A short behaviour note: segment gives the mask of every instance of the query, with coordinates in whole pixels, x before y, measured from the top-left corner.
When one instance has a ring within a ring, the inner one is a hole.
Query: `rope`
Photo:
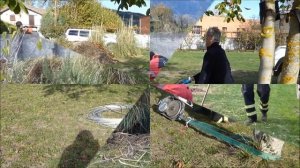
[[[123,111],[126,110],[127,110],[133,107],[133,105],[125,104],[126,105],[118,104],[110,104],[112,105],[107,105],[101,106],[94,108],[89,112],[88,119],[93,121],[103,126],[107,127],[116,128],[120,123],[123,119],[123,117],[121,118],[105,118],[103,117],[103,113],[108,112],[112,112],[116,113],[123,114],[125,115]]]
[[[221,133],[220,131],[221,129],[215,127],[209,124],[195,120],[187,119],[189,120],[183,119],[181,120],[185,121],[191,126],[198,130],[207,134],[208,135],[213,136],[218,139],[243,150],[249,153],[262,158],[266,160],[276,160],[280,159],[280,156],[276,155],[274,155],[260,151],[253,147],[238,141],[238,140],[235,139]]]
[[[190,117],[188,117],[188,121],[186,121],[186,125],[184,126],[188,127],[188,125],[193,119]]]

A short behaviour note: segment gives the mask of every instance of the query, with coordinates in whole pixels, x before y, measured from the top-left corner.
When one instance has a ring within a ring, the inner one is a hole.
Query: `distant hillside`
[[[132,26],[137,25],[135,26],[139,26],[139,19],[144,16],[146,15],[139,13],[128,12],[118,11],[118,12],[116,11],[121,18],[125,24],[126,25],[130,25],[130,21],[132,17],[133,22],[132,20]]]

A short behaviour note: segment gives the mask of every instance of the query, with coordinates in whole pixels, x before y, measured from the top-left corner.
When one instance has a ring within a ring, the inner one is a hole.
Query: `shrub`
[[[54,84],[136,84],[138,81],[133,74],[128,73],[102,64],[95,60],[87,57],[81,56],[75,56],[71,57],[64,58],[58,57],[43,57],[35,59],[25,61],[21,61],[15,64],[10,73],[11,78],[8,82],[23,83],[31,83]]]
[[[135,39],[133,30],[124,26],[122,28],[117,31],[117,43],[112,49],[115,56],[121,58],[127,58],[134,57],[141,54],[141,50],[137,47],[136,41]]]
[[[64,34],[68,28],[90,28],[95,25],[102,25],[105,29],[110,30],[115,30],[121,27],[122,23],[121,19],[116,12],[114,12],[101,6],[99,2],[95,0],[81,0],[77,1],[71,1],[66,3],[66,4],[59,8],[59,14],[57,19],[56,26],[54,26],[54,14],[50,9],[44,16],[42,20],[41,31],[43,35],[47,37],[56,38]]]
[[[100,44],[98,45],[104,46],[104,40],[103,38],[106,31],[105,30],[103,26],[104,25],[99,25],[101,26],[94,26],[92,27],[92,31],[91,38],[89,40],[93,43]]]

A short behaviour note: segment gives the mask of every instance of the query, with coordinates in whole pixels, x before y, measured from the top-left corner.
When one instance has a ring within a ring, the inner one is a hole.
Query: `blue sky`
[[[146,4],[147,5],[140,8],[136,6],[129,7],[128,10],[124,9],[125,10],[119,10],[122,11],[128,11],[138,13],[144,14],[145,15],[148,8],[150,8],[150,0],[145,0]],[[118,6],[118,4],[114,4],[116,3],[109,1],[111,0],[98,0],[103,6],[110,9],[114,9],[117,10]]]
[[[259,4],[260,0],[242,0],[241,8],[243,12],[242,13],[243,17],[247,19],[252,19],[254,15],[256,19],[259,19]],[[210,6],[208,9],[213,10],[216,4],[224,1],[222,0],[215,0]],[[248,8],[250,8],[250,10],[246,10],[245,7]]]
[[[214,10],[215,6],[219,3],[225,1],[223,0],[151,0],[150,6],[151,5],[156,5],[161,3],[168,7],[172,9],[175,14],[188,14],[192,16],[197,19],[200,18],[207,9]],[[259,18],[259,4],[260,0],[242,0],[242,2],[241,7],[243,11],[242,14],[246,19],[251,19],[254,17]],[[246,11],[245,7],[251,9]]]
[[[209,6],[213,1],[214,0],[151,0],[151,5],[163,4],[168,7],[171,8],[174,13],[174,14],[179,15],[187,14],[195,18],[196,19],[200,18]]]

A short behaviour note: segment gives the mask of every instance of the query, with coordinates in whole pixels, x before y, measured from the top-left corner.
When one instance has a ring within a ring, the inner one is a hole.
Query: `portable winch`
[[[158,107],[158,110],[162,115],[171,120],[177,120],[181,118],[182,118],[185,107],[185,105],[187,105],[191,107],[193,107],[193,106],[192,102],[178,96],[177,96],[171,95],[173,96],[168,96],[164,98],[157,103]]]

